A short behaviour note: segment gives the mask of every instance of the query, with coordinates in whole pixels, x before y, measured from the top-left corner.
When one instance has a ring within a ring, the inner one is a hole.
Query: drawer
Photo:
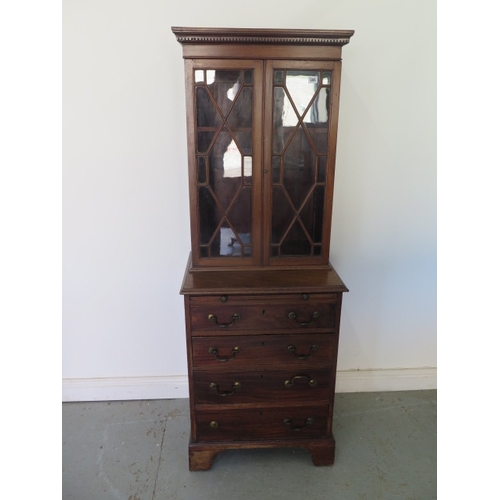
[[[277,371],[265,370],[252,372],[244,371],[195,371],[193,375],[194,387],[194,404],[219,404],[228,405],[244,403],[284,402],[329,400],[331,374],[331,370],[296,370],[290,369]]]
[[[229,301],[224,304],[220,303],[211,305],[190,305],[190,314],[191,330],[192,334],[202,333],[207,334],[229,334],[240,331],[245,332],[252,330],[267,331],[284,330],[290,331],[295,330],[305,331],[322,329],[335,330],[335,302],[319,301],[310,300],[306,301],[284,302],[274,302],[269,299],[265,301]]]
[[[196,440],[201,441],[251,440],[272,439],[325,437],[327,432],[328,405],[293,408],[266,408],[256,409],[213,411],[196,411]]]
[[[265,303],[282,303],[331,302],[338,302],[338,294],[334,293],[312,293],[274,294],[270,293],[268,294],[240,295],[229,294],[224,295],[189,296],[190,305],[204,306],[202,305],[214,307],[222,305],[240,305],[245,304],[249,305]]]
[[[234,369],[254,369],[258,367],[271,367],[275,369],[282,367],[299,368],[312,368],[331,367],[334,358],[335,338],[333,333],[318,334],[272,335],[256,335],[191,337],[193,366],[196,368],[233,370]]]

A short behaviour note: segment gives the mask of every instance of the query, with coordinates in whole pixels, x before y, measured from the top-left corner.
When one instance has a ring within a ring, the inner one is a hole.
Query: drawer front
[[[230,370],[244,368],[269,367],[276,368],[283,366],[294,368],[315,368],[328,367],[332,365],[334,356],[334,334],[298,334],[294,335],[264,335],[191,337],[193,366],[197,368]]]
[[[194,387],[194,404],[218,404],[229,405],[243,403],[283,402],[304,401],[328,401],[330,394],[330,388],[331,370],[295,370],[291,370],[249,372],[245,371],[195,371],[193,375]]]
[[[309,438],[326,436],[327,427],[328,405],[283,409],[256,409],[211,411],[196,411],[196,428],[197,440],[210,442],[211,441],[277,439],[294,438]]]
[[[338,294],[334,293],[320,293],[302,294],[298,293],[290,294],[278,294],[268,293],[270,294],[240,295],[217,295],[197,296],[195,295],[189,296],[189,303],[195,306],[205,306],[216,307],[221,305],[241,305],[245,304],[250,305],[266,303],[283,304],[292,303],[297,304],[313,302],[316,303],[325,302],[333,303],[339,300]]]
[[[222,334],[231,334],[239,331],[246,332],[250,330],[284,330],[288,331],[295,330],[305,331],[322,329],[335,330],[335,303],[309,300],[284,303],[275,303],[271,301],[258,303],[236,302],[229,302],[225,304],[203,305],[191,305],[190,310],[191,331],[194,335],[198,333],[219,335]]]

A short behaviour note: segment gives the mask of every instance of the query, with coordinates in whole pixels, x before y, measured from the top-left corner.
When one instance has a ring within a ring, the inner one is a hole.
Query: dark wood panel
[[[335,324],[335,304],[308,302],[301,301],[301,303],[283,304],[268,304],[264,302],[259,305],[242,305],[196,306],[191,306],[191,330],[193,334],[200,332],[211,332],[215,334],[244,330],[305,330],[323,329],[334,330]]]
[[[231,271],[227,270],[194,271],[191,266],[191,260],[189,259],[180,293],[193,295],[256,294],[324,293],[347,292],[347,288],[334,269],[330,267],[326,269],[259,269]]]
[[[334,464],[335,452],[335,441],[332,435],[327,436],[316,438],[301,439],[296,437],[278,440],[229,441],[220,441],[216,443],[189,442],[189,463],[191,471],[208,470],[210,469],[217,454],[226,450],[279,448],[303,448],[310,452],[314,466],[326,466]]]
[[[193,375],[195,405],[202,404],[235,405],[245,403],[253,403],[262,404],[268,402],[278,403],[287,402],[294,402],[298,399],[305,402],[324,400],[327,403],[330,396],[330,370],[292,369],[273,371],[230,371],[224,370],[207,372],[203,371],[195,371]]]
[[[328,303],[333,304],[338,301],[338,294],[301,294],[297,293],[295,294],[239,295],[235,294],[231,295],[226,294],[206,296],[189,296],[189,303],[193,306],[206,306],[219,307],[222,305],[228,307],[239,305],[254,305],[259,307],[263,304],[295,304],[299,307],[306,302],[309,303]]]
[[[241,369],[255,369],[256,367],[316,369],[326,367],[330,367],[334,359],[334,351],[336,343],[334,334],[307,334],[303,335],[266,335],[195,337],[191,338],[193,364],[195,368],[226,370]]]
[[[197,440],[209,442],[214,441],[237,440],[273,439],[296,438],[309,438],[327,436],[327,420],[328,408],[326,404],[321,406],[309,406],[301,408],[277,409],[228,410],[218,411],[197,411],[196,415],[197,429]]]

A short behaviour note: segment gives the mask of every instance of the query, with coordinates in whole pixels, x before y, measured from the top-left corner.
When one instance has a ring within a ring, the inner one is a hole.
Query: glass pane
[[[230,227],[222,226],[220,232],[220,248],[217,248],[215,244],[212,245],[212,256],[234,257],[251,256],[250,233],[243,234],[237,233],[237,236]]]
[[[320,71],[287,71],[286,78],[286,87],[298,111],[301,116],[308,107],[320,84]]]
[[[328,127],[327,129],[329,100],[328,95],[328,89],[322,88],[305,115],[305,123],[315,149],[319,154],[327,154]]]
[[[253,139],[252,128],[253,70],[196,70],[195,75],[196,136],[198,152],[197,161],[198,189],[198,203],[200,226],[200,241],[199,256],[207,258],[235,256],[250,256],[252,252],[251,224],[252,218],[252,143]]]
[[[227,119],[227,123],[236,138],[236,140],[243,154],[250,155],[252,154],[252,87],[244,87],[235,98],[234,104]]]
[[[296,209],[298,209],[309,192],[315,181],[316,160],[308,140],[301,126],[294,135],[284,155],[283,184]]]
[[[201,156],[199,157],[198,158],[198,184],[202,184],[206,183],[206,161],[205,157]]]
[[[214,235],[216,229],[221,219],[221,214],[208,187],[199,187],[199,204],[200,226],[200,240],[201,244],[208,244]]]
[[[317,70],[275,70],[273,77],[273,128],[271,165],[272,173],[272,205],[270,253],[272,257],[312,256],[321,256],[322,252],[323,224],[324,220],[325,186],[327,174],[329,113],[332,72]]]
[[[206,127],[219,128],[222,123],[222,119],[214,104],[213,100],[211,99],[205,86],[196,86],[196,104],[197,126],[200,127]]]
[[[215,132],[198,132],[197,137],[197,149],[199,153],[205,153],[209,148],[212,142],[215,135]]]
[[[300,218],[307,231],[309,238],[315,243],[321,243],[324,208],[324,186],[317,186],[308,198],[303,208],[300,213]]]
[[[203,82],[204,80],[204,71],[202,70],[195,70],[195,81],[196,83]]]
[[[206,72],[207,80],[206,84],[211,84],[214,82],[215,78],[215,70],[207,70]]]
[[[239,242],[244,243],[251,243],[251,187],[244,187],[238,195],[234,203],[228,213],[228,219],[232,227],[237,233]]]
[[[234,98],[236,95],[240,86],[240,71],[216,70],[213,83],[209,84],[208,87],[214,99],[224,116],[227,116],[232,106]]]
[[[229,207],[239,189],[241,182],[242,159],[241,154],[228,131],[225,127],[219,134],[214,142],[209,154],[209,182],[212,188],[213,192],[221,207],[225,210]]]
[[[276,87],[274,90],[274,105],[273,128],[273,153],[278,154],[282,152],[298,123],[298,119],[288,97],[285,93],[284,89],[280,87]]]
[[[253,172],[252,167],[253,164],[251,156],[245,156],[243,159],[243,174],[245,178],[245,183],[251,183],[251,177]]]
[[[324,202],[325,186],[317,186],[314,191],[313,208],[313,229],[311,233],[312,238],[315,243],[321,243],[322,241],[323,218],[324,214]]]
[[[309,123],[316,124],[321,124],[325,125],[328,121],[328,114],[329,94],[328,89],[323,87],[314,99],[312,104],[307,111],[304,117],[304,121]]]
[[[318,175],[317,182],[322,183],[326,182],[326,175],[327,159],[325,156],[321,156],[319,157],[318,158]]]
[[[296,221],[287,235],[281,246],[281,255],[287,256],[302,255],[311,255],[311,244],[306,235],[304,231],[298,221]]]
[[[244,83],[247,84],[251,84],[253,79],[253,72],[252,70],[248,70],[244,72]]]
[[[272,243],[276,244],[280,243],[284,236],[286,231],[292,222],[295,214],[295,212],[281,186],[277,186],[273,188],[272,213]]]
[[[241,177],[242,173],[241,169],[242,167],[242,156],[234,140],[232,140],[224,153],[223,160],[224,177],[232,178],[237,177]]]
[[[239,93],[235,97],[234,104],[228,117],[227,121],[230,128],[236,131],[241,128],[245,128],[252,127],[252,87],[243,87]]]
[[[196,116],[198,132],[197,135],[197,151],[203,153],[207,151],[215,136],[215,131],[222,125],[222,119],[213,102],[208,93],[207,89],[203,86],[198,86],[196,89]]]
[[[272,159],[272,180],[273,184],[279,183],[280,181],[281,161],[281,156],[273,156]]]

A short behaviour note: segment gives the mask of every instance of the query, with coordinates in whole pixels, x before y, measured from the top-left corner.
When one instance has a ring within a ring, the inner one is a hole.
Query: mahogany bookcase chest
[[[342,49],[354,31],[320,30],[229,29],[173,27],[173,32],[182,46],[185,70],[191,238],[192,248],[181,289],[185,303],[191,423],[189,462],[190,470],[209,470],[217,453],[227,449],[286,447],[307,448],[315,465],[331,465],[334,460],[335,443],[332,428],[337,356],[342,298],[347,289],[329,262]]]

